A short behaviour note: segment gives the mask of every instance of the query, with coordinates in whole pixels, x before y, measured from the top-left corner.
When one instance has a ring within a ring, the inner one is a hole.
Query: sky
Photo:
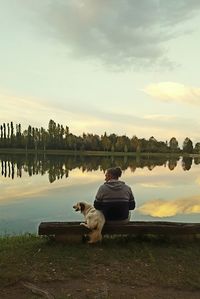
[[[22,124],[22,129],[26,129],[28,125],[47,128],[49,120],[52,119],[57,123],[69,126],[70,132],[79,135],[83,133],[104,133],[149,138],[153,136],[158,140],[168,141],[172,137],[176,137],[180,145],[187,136],[195,143],[200,141],[200,79],[200,0],[194,0],[55,0],[0,0],[0,123],[13,121]]]

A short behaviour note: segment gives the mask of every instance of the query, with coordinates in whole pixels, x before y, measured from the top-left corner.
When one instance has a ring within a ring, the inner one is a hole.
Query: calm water
[[[131,186],[137,203],[137,208],[132,214],[132,220],[171,221],[200,222],[200,159],[185,158],[167,160],[167,158],[152,157],[139,159],[134,157],[130,158],[124,157],[119,158],[99,157],[72,157],[68,156],[0,155],[0,185],[1,189],[0,196],[0,234],[15,234],[27,232],[37,232],[37,226],[42,221],[62,221],[81,220],[82,216],[74,212],[72,208],[73,204],[79,201],[93,202],[97,190],[100,184],[104,183],[104,172],[106,168],[117,165],[121,166],[123,170],[122,180]]]

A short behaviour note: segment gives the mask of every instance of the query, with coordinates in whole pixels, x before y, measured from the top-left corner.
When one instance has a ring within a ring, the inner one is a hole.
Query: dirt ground
[[[103,244],[97,245],[92,247],[86,244],[59,244],[33,236],[23,236],[12,238],[0,238],[0,299],[37,299],[41,298],[52,299],[118,299],[122,298],[139,299],[200,299],[200,259],[199,242],[172,242],[152,239],[148,240],[133,239],[105,239]]]
[[[139,299],[200,299],[200,290],[196,290],[169,288],[165,288],[154,285],[134,285],[134,284],[127,286],[128,285],[116,284],[110,282],[98,281],[94,276],[93,280],[88,280],[85,278],[81,280],[79,279],[75,280],[63,281],[54,281],[46,283],[34,283],[34,287],[35,286],[45,293],[43,294],[35,291],[28,288],[24,286],[22,282],[17,282],[16,284],[5,287],[2,289],[0,289],[0,298],[3,299],[37,299],[35,298],[60,299],[70,298],[77,299],[109,299],[113,298],[118,299],[124,298]]]

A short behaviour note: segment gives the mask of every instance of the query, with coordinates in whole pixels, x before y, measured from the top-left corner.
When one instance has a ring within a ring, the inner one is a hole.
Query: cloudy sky
[[[194,143],[200,140],[200,61],[199,57],[200,49],[200,0],[194,0],[51,0],[0,0],[0,123],[13,121],[21,124],[24,130],[28,124],[46,127],[50,118],[61,124],[69,126],[71,132],[75,134],[90,133],[96,133],[101,134],[105,132],[148,138],[152,136],[160,140],[168,140],[173,136],[177,138],[181,145],[185,137],[190,137]]]

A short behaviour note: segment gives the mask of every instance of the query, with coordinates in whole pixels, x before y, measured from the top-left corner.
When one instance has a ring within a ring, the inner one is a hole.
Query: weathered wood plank
[[[102,234],[114,234],[125,235],[138,234],[142,235],[143,234],[174,235],[178,234],[179,235],[200,234],[200,223],[189,223],[167,222],[163,222],[157,221],[153,222],[133,221],[126,224],[105,224]],[[41,235],[81,235],[89,231],[86,227],[80,226],[80,222],[43,222],[39,225],[38,234]]]

